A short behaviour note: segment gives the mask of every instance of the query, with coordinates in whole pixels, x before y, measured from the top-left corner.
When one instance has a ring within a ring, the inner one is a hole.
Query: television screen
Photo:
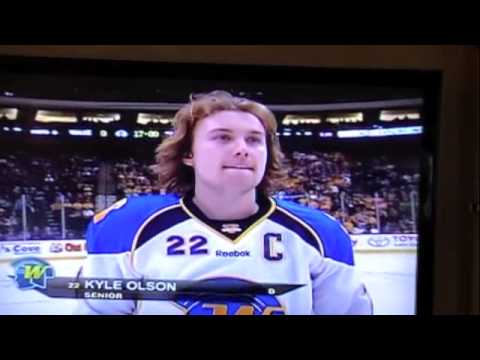
[[[421,207],[430,203],[431,163],[438,103],[438,76],[437,72],[321,69],[293,67],[181,64],[4,58],[0,79],[0,314],[186,314],[190,315],[373,314],[414,314],[428,311],[428,301],[431,243],[428,216]]]

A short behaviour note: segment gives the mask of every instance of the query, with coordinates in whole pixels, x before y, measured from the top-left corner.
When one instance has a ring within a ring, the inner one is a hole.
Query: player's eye
[[[247,138],[247,142],[253,144],[258,144],[262,142],[262,140],[258,137],[252,136]]]
[[[227,134],[219,134],[213,137],[214,140],[218,140],[224,142],[231,140],[231,136]]]

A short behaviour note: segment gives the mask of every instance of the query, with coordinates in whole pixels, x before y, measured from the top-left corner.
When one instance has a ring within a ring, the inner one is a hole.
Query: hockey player
[[[291,290],[281,293],[245,294],[225,292],[192,295],[169,301],[145,300],[111,300],[81,299],[76,314],[252,314],[372,314],[372,302],[353,265],[351,238],[335,219],[320,211],[270,197],[285,177],[281,164],[282,155],[276,133],[276,121],[272,112],[262,104],[221,91],[195,96],[175,115],[173,135],[162,142],[157,149],[155,170],[158,174],[160,187],[167,190],[168,195],[153,195],[125,198],[95,216],[87,231],[88,257],[81,270],[81,277],[188,280],[225,289],[261,284],[282,284]]]

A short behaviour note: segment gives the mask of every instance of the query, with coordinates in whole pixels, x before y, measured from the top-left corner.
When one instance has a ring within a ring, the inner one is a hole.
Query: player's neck
[[[206,217],[212,220],[237,220],[246,218],[254,214],[258,211],[259,207],[256,202],[255,189],[244,194],[237,194],[230,192],[222,192],[217,190],[203,188],[200,190],[196,190],[193,199],[193,201],[198,208],[203,212]]]

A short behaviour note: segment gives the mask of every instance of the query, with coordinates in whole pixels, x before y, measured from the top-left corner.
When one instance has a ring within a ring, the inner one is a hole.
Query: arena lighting
[[[147,125],[151,123],[153,124],[157,124],[159,123],[165,125],[173,123],[173,118],[169,117],[165,117],[164,115],[148,113],[139,113],[137,117],[137,124],[143,125]]]
[[[118,113],[89,113],[82,117],[82,121],[86,122],[101,123],[107,124],[109,123],[116,122],[120,121],[121,117],[122,116]]]
[[[359,112],[354,112],[356,113],[344,113],[328,116],[326,122],[330,123],[331,124],[354,123],[363,122],[363,113]]]
[[[332,115],[327,117],[326,122],[333,124],[348,123],[355,123],[362,122],[364,121],[363,117],[363,113],[359,112],[355,112],[353,113],[344,113]]]
[[[322,119],[318,116],[300,115],[287,115],[282,121],[282,125],[292,125],[294,126],[306,124],[320,124]]]
[[[419,120],[420,118],[420,114],[418,110],[412,109],[404,109],[402,110],[385,110],[381,111],[379,120],[382,121],[386,121],[386,122],[398,120]]]
[[[70,112],[56,111],[42,110],[38,110],[35,117],[35,122],[46,123],[76,123],[78,120],[75,114]]]
[[[0,118],[5,118],[8,120],[16,120],[18,115],[18,109],[14,108],[0,108]]]

